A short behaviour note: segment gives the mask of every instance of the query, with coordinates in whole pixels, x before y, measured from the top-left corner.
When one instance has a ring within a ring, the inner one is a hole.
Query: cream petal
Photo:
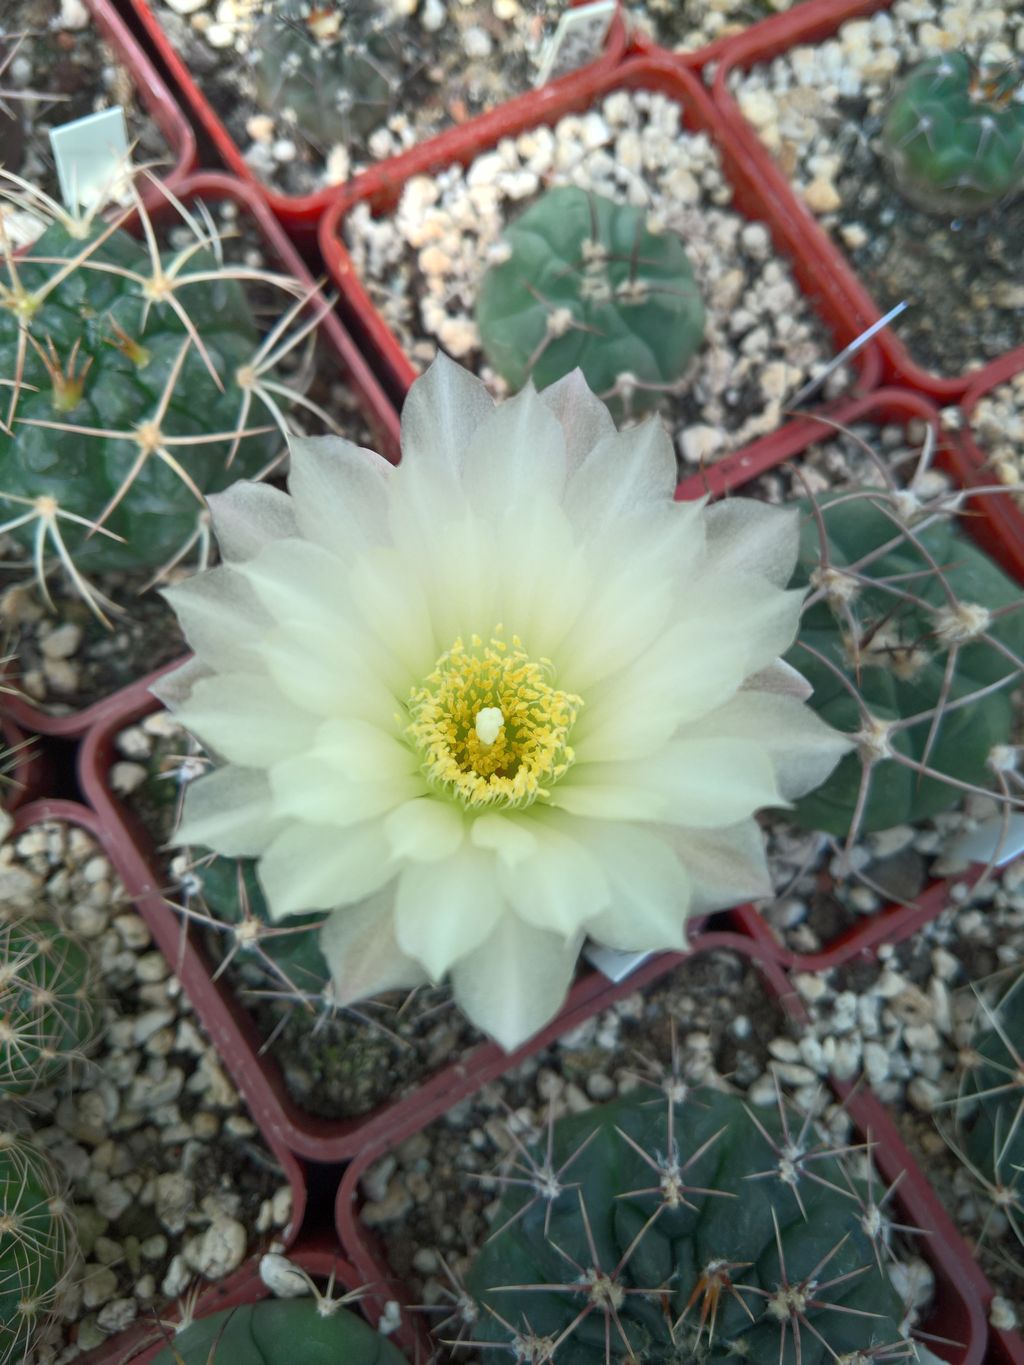
[[[311,625],[326,632],[342,629],[351,615],[351,598],[346,567],[339,559],[320,546],[310,542],[279,541],[271,543],[236,571],[243,575],[266,612],[278,623]]]
[[[247,581],[235,568],[219,566],[162,590],[162,595],[176,612],[186,640],[203,662],[217,670],[233,670],[246,665],[252,658],[253,646],[270,622],[270,617]]]
[[[496,567],[493,554],[493,535],[490,527],[479,518],[467,516],[438,530],[431,551],[417,566],[424,593],[429,604],[434,635],[444,652],[459,638],[467,640],[475,633],[485,636],[499,623]]]
[[[589,388],[581,370],[577,368],[542,391],[540,397],[551,410],[562,427],[565,444],[567,467],[570,474],[576,470],[599,442],[615,434],[616,428],[607,407]]]
[[[493,857],[467,844],[453,856],[439,862],[409,864],[400,874],[395,897],[396,940],[402,951],[422,963],[433,981],[438,981],[457,962],[478,947],[492,931],[506,908],[495,882]]]
[[[294,914],[328,909],[357,902],[376,891],[395,877],[397,868],[390,860],[388,843],[379,822],[371,821],[341,830],[333,825],[307,823],[290,825],[281,831],[262,853],[257,867],[258,877],[266,897],[269,914],[275,921]]]
[[[351,781],[323,759],[302,753],[275,764],[269,775],[276,809],[293,819],[339,827],[347,827],[382,816],[399,805],[426,792],[426,783],[419,773],[373,781]]]
[[[316,719],[290,702],[269,679],[250,673],[220,673],[214,676],[199,679],[192,689],[189,699],[175,714],[184,727],[197,735],[210,748],[229,762],[248,767],[264,768],[308,747],[316,732]]]
[[[441,351],[423,375],[413,383],[406,398],[401,417],[401,441],[404,461],[432,462],[460,469],[476,428],[494,409],[494,402],[482,381],[452,361]]]
[[[531,656],[553,658],[571,628],[589,603],[594,578],[583,548],[577,544],[563,508],[551,498],[537,498],[528,518],[507,519],[495,526],[491,554],[496,565],[498,589],[497,618],[522,639]]]
[[[371,782],[401,778],[418,771],[421,765],[419,757],[390,730],[384,729],[360,719],[345,717],[327,720],[318,727],[310,753],[312,757],[322,761],[342,776],[356,782]]]
[[[199,659],[193,657],[177,668],[161,676],[148,690],[167,707],[172,710],[186,701],[200,678],[211,676],[212,670]]]
[[[280,831],[283,822],[273,809],[269,784],[266,772],[231,766],[216,769],[187,785],[185,792],[183,818],[175,833],[174,843],[180,846],[194,844],[203,845],[225,856],[256,857]]]
[[[722,706],[701,718],[690,732],[682,731],[679,738],[694,737],[710,739],[721,736],[734,738],[767,752],[773,764],[779,793],[789,802],[823,784],[843,756],[853,748],[850,737],[833,730],[807,705],[791,696],[746,690],[738,693]]]
[[[574,525],[594,534],[649,503],[671,502],[677,479],[677,465],[672,443],[660,419],[653,417],[637,427],[606,435],[594,445],[569,482],[566,494],[566,507]]]
[[[431,672],[439,656],[451,641],[440,647],[432,628],[430,608],[419,577],[402,557],[392,550],[378,549],[362,555],[352,570],[350,586],[355,607],[367,631],[372,632],[394,661],[387,669],[387,680],[394,689],[406,696],[410,688]]]
[[[495,408],[476,428],[467,449],[463,473],[463,483],[471,504],[479,514],[500,523],[505,517],[530,516],[537,498],[560,499],[565,486],[566,476],[565,442],[560,424],[548,406],[540,399],[531,383],[516,395]]]
[[[293,436],[288,439],[291,456],[288,483],[296,519],[303,535],[338,557],[347,560],[362,548],[387,542],[387,518],[388,484],[394,469],[382,456],[336,436],[307,437]]]
[[[794,697],[800,701],[807,701],[813,694],[813,687],[799,671],[780,658],[744,681],[743,690],[777,693]]]
[[[516,1049],[554,1017],[565,1001],[579,951],[582,936],[564,937],[526,923],[515,914],[505,912],[485,941],[453,966],[452,983],[456,1003],[476,1026],[497,1040],[508,1051]]]
[[[392,990],[413,988],[426,983],[428,978],[420,965],[400,950],[395,939],[393,905],[395,892],[390,889],[359,904],[336,910],[328,917],[320,932],[320,947],[331,971],[334,1000],[340,1007]]]
[[[537,840],[523,821],[510,816],[490,812],[473,818],[470,827],[470,837],[473,844],[480,848],[494,852],[507,867],[514,867],[533,856],[537,849]]]
[[[785,587],[792,577],[799,550],[799,513],[797,508],[776,506],[752,499],[731,497],[710,505],[706,514],[708,557],[707,574],[734,573],[767,577],[776,586]]]
[[[394,809],[385,817],[384,826],[393,858],[427,862],[446,860],[454,856],[463,842],[466,832],[466,822],[461,810],[452,803],[433,796],[418,797]]]
[[[268,630],[256,645],[256,654],[272,680],[296,705],[320,717],[342,716],[367,721],[385,730],[394,731],[395,715],[403,710],[397,696],[386,684],[374,662],[373,653],[356,631],[333,632],[327,636],[318,628],[295,624]]]
[[[762,831],[752,818],[732,826],[719,829],[669,829],[664,832],[671,840],[689,875],[691,888],[690,915],[708,914],[754,899],[761,899],[773,894]]]
[[[226,562],[243,561],[252,557],[268,542],[280,539],[297,539],[300,533],[292,498],[268,484],[240,480],[222,492],[208,495],[207,500],[211,515],[211,523],[221,556]]]
[[[510,866],[500,860],[497,866],[499,887],[521,918],[541,928],[555,931],[565,936],[574,934],[609,903],[611,893],[606,876],[592,852],[555,825],[552,811],[544,811],[538,819],[520,815],[523,825],[536,841],[536,848],[530,857]]]
[[[590,939],[609,947],[626,951],[682,950],[686,944],[685,922],[689,913],[690,877],[668,839],[650,829],[626,824],[575,821],[579,834],[601,863],[613,892],[610,905],[586,924]]]

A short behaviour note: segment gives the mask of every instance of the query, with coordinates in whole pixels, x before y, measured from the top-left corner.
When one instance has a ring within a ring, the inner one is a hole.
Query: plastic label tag
[[[103,199],[122,197],[126,180],[132,171],[124,110],[119,105],[106,109],[51,129],[50,137],[62,198],[70,213],[92,208]]]
[[[984,821],[973,830],[954,839],[942,857],[943,864],[949,863],[957,867],[962,867],[972,864],[991,864],[996,868],[1002,868],[1024,852],[1024,814],[1012,814],[1005,822],[1000,815]]]
[[[545,47],[534,83],[539,86],[591,62],[599,55],[608,33],[616,7],[616,0],[596,0],[592,3],[567,10],[560,17],[555,31]]]
[[[616,983],[621,982],[652,955],[648,952],[630,952],[612,949],[589,943],[583,948],[583,956],[596,968],[612,981]]]

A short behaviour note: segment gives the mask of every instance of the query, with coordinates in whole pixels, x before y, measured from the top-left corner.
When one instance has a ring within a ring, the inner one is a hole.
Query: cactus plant
[[[612,1360],[644,1361],[745,1359],[758,1365],[873,1359],[902,1341],[903,1306],[886,1272],[888,1231],[866,1184],[851,1171],[848,1158],[864,1149],[834,1149],[818,1139],[807,1120],[792,1123],[784,1107],[755,1114],[738,1096],[710,1090],[690,1092],[681,1100],[668,1087],[656,1102],[642,1091],[555,1123],[551,1148],[537,1165],[534,1179],[512,1182],[495,1217],[497,1229],[471,1265],[465,1284],[479,1305],[474,1340],[504,1343],[521,1359],[600,1365]]]
[[[394,16],[370,0],[267,0],[253,37],[257,95],[264,108],[284,113],[308,141],[322,150],[366,135],[386,120],[401,82],[400,49]]]
[[[476,318],[486,358],[515,390],[531,379],[541,389],[580,366],[590,387],[602,397],[616,399],[618,412],[629,415],[652,406],[661,392],[678,381],[703,340],[705,312],[683,244],[673,232],[655,232],[646,224],[644,210],[571,187],[550,189],[506,230],[504,241],[505,258],[487,268],[476,304]]]
[[[797,641],[786,657],[815,688],[809,703],[834,727],[858,737],[858,751],[845,756],[826,783],[798,801],[788,815],[803,826],[835,834],[883,829],[936,814],[954,804],[964,792],[991,781],[993,756],[1009,738],[1012,722],[1012,693],[1024,655],[1024,614],[1019,587],[948,517],[926,515],[919,529],[905,523],[883,490],[842,491],[804,505],[800,557],[792,586],[812,588]]]
[[[25,1360],[34,1335],[47,1321],[71,1266],[75,1248],[73,1221],[65,1199],[63,1185],[50,1159],[27,1136],[0,1128],[0,1365],[14,1365]]]
[[[49,213],[53,220],[27,254],[16,258],[5,243],[0,280],[0,500],[9,516],[0,526],[29,548],[44,595],[47,551],[55,552],[73,584],[100,616],[102,595],[92,591],[83,573],[174,563],[202,532],[206,495],[244,477],[257,477],[281,457],[289,400],[320,410],[273,379],[269,370],[291,343],[280,336],[309,298],[295,281],[268,271],[225,265],[219,239],[209,223],[183,209],[189,240],[181,249],[160,254],[152,224],[142,210],[143,240],[93,216],[75,219],[41,195],[7,189],[4,197]],[[252,282],[284,291],[289,302],[282,323],[262,343],[242,284]],[[270,423],[249,426],[262,404]],[[297,340],[311,330],[304,321]]]
[[[96,1038],[100,1019],[96,974],[86,948],[52,922],[32,917],[0,922],[0,1096],[26,1095],[49,1081],[72,1061],[86,1055]]]
[[[341,1299],[318,1298],[267,1300],[227,1310],[189,1323],[153,1361],[153,1365],[246,1365],[338,1365],[404,1365],[403,1358],[394,1346],[354,1313],[340,1307]]]
[[[882,133],[882,144],[899,191],[916,206],[931,213],[970,215],[984,211],[1024,185],[1024,82],[1016,63],[995,67],[980,65],[964,52],[950,52],[924,61],[910,72],[891,99]]]

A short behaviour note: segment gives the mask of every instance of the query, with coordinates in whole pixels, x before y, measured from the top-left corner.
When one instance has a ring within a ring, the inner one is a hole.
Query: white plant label
[[[622,981],[639,967],[651,954],[647,952],[630,952],[612,949],[589,943],[583,948],[583,954],[590,963],[613,982],[617,983]]]
[[[597,58],[605,42],[616,8],[616,0],[594,0],[594,2],[564,11],[560,17],[555,31],[545,47],[535,79],[535,85],[539,86],[579,68]]]
[[[119,105],[50,129],[50,139],[63,200],[70,213],[94,207],[101,199],[121,199],[132,169],[124,111]]]
[[[957,866],[991,863],[996,868],[1002,868],[1024,852],[1024,814],[1011,814],[1005,822],[1002,816],[996,816],[984,821],[973,830],[954,839],[943,855],[943,863],[949,862]]]

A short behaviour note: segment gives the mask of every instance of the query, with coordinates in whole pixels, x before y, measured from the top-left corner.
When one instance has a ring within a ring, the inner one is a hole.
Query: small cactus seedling
[[[797,802],[789,816],[805,827],[839,835],[882,829],[931,816],[953,805],[963,794],[994,783],[994,757],[1008,741],[1013,719],[1011,695],[1024,667],[1024,600],[1019,589],[972,540],[958,530],[954,517],[922,506],[909,510],[896,494],[873,490],[844,490],[804,506],[800,557],[793,585],[811,587],[797,642],[786,657],[813,685],[811,704],[833,727],[856,736],[858,750],[845,756],[825,784]]]
[[[335,144],[347,145],[355,137],[367,135],[387,119],[401,84],[400,46],[395,19],[375,0],[266,0],[253,37],[257,94],[264,108],[284,115],[310,143],[323,151]]]
[[[1016,63],[994,68],[981,66],[964,52],[949,52],[923,62],[910,73],[891,100],[882,134],[882,143],[898,188],[909,201],[927,212],[962,215],[978,214],[1024,186],[1024,83]]]
[[[21,1365],[37,1332],[47,1323],[71,1267],[75,1246],[72,1217],[66,1202],[63,1185],[47,1155],[25,1136],[0,1128],[0,1365]]]
[[[327,420],[316,406],[275,379],[272,372],[286,350],[309,334],[319,317],[295,321],[310,299],[299,283],[268,271],[224,264],[219,237],[208,216],[179,207],[189,239],[180,249],[161,253],[153,226],[140,205],[142,240],[94,217],[74,218],[35,190],[6,193],[53,220],[25,255],[16,256],[0,238],[0,501],[11,514],[0,526],[29,548],[41,590],[46,595],[47,552],[54,551],[75,587],[102,619],[102,595],[92,590],[82,572],[174,565],[206,532],[205,496],[242,477],[257,477],[281,459],[288,425],[284,410],[297,402]],[[261,341],[243,283],[281,290],[289,302],[278,324]],[[251,426],[249,417],[263,409],[265,423]]]
[[[339,1365],[405,1365],[404,1359],[394,1346],[358,1316],[341,1306],[343,1299],[319,1296],[315,1299],[273,1299],[226,1310],[189,1323],[154,1360],[152,1365]]]
[[[515,390],[531,380],[541,389],[580,366],[591,389],[627,416],[645,410],[678,381],[703,341],[705,312],[682,241],[672,232],[655,233],[647,226],[644,211],[570,186],[549,190],[508,228],[504,237],[505,259],[490,266],[482,280],[475,316],[486,358]]]
[[[0,1097],[23,1095],[39,1088],[88,1052],[96,1038],[100,1020],[96,975],[86,948],[52,922],[35,918],[19,918],[0,923]]]
[[[700,1089],[677,1101],[665,1092],[654,1102],[642,1091],[555,1123],[552,1149],[536,1169],[558,1179],[512,1183],[496,1215],[497,1230],[476,1257],[465,1282],[479,1305],[474,1342],[503,1344],[521,1361],[598,1365],[610,1362],[747,1360],[758,1365],[874,1360],[912,1352],[900,1329],[904,1307],[887,1273],[887,1228],[868,1223],[869,1188],[851,1169],[864,1148],[834,1148],[818,1138],[809,1119],[794,1124],[784,1108],[754,1112],[736,1095]]]

